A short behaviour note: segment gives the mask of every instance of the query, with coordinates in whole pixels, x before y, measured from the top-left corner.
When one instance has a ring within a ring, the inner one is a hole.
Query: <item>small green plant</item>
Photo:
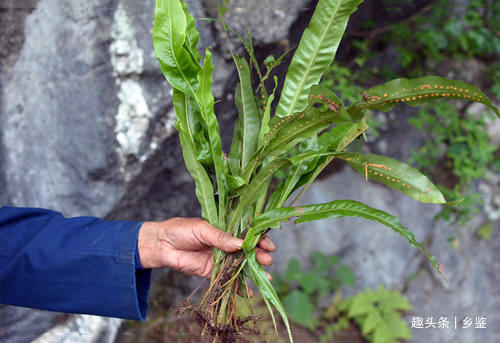
[[[478,237],[479,237],[484,240],[490,240],[492,236],[493,232],[493,227],[492,223],[489,222],[482,225],[478,228],[477,233]]]
[[[421,202],[445,205],[446,201],[440,190],[422,173],[406,164],[384,156],[345,152],[346,147],[368,128],[366,113],[371,110],[387,111],[400,103],[416,106],[438,99],[456,99],[480,102],[489,107],[500,117],[500,113],[477,87],[460,81],[431,76],[412,79],[396,79],[364,91],[355,102],[347,106],[329,89],[317,85],[332,63],[349,18],[363,0],[320,0],[289,65],[276,108],[272,111],[276,90],[268,91],[263,82],[272,78],[277,85],[277,76],[273,73],[281,58],[268,57],[262,65],[256,59],[250,37],[242,40],[248,53],[248,59],[232,54],[239,80],[235,94],[235,102],[239,113],[229,154],[223,153],[218,122],[214,107],[215,101],[211,91],[213,68],[210,49],[206,49],[203,60],[197,49],[199,35],[195,27],[195,22],[183,0],[157,0],[153,36],[154,47],[162,72],[173,88],[173,102],[177,118],[176,125],[186,166],[194,179],[203,218],[220,229],[244,240],[241,252],[229,254],[213,249],[214,267],[209,288],[198,306],[186,305],[182,310],[194,313],[202,326],[202,334],[214,335],[214,341],[233,342],[240,338],[248,319],[240,318],[236,305],[237,292],[248,298],[247,278],[252,280],[257,286],[272,316],[274,307],[282,317],[292,343],[292,338],[286,312],[264,269],[256,260],[256,246],[270,228],[279,228],[280,222],[295,218],[297,224],[328,218],[359,217],[380,223],[406,238],[409,244],[421,251],[437,269],[435,258],[427,253],[408,228],[404,227],[396,217],[353,200],[338,200],[320,204],[292,206],[325,167],[335,158],[344,160],[363,176],[360,180],[374,179]],[[287,172],[285,178],[275,189],[271,187],[271,178],[283,169]],[[219,19],[226,33],[228,29],[223,18],[227,0],[219,7]],[[252,69],[257,76],[255,89],[252,80]]]
[[[447,171],[447,184],[439,187],[447,199],[464,199],[460,204],[443,208],[436,218],[440,218],[457,222],[463,225],[470,221],[472,214],[479,212],[476,205],[482,203],[479,194],[470,193],[470,182],[474,179],[483,178],[486,174],[487,169],[492,167],[494,160],[493,152],[498,148],[489,143],[489,139],[486,128],[486,123],[482,117],[475,118],[449,103],[441,102],[423,105],[417,116],[410,118],[409,123],[425,133],[425,143],[418,151],[414,151],[413,155],[409,162],[415,162],[423,170],[430,175],[436,170],[436,166],[441,166],[438,171]]]
[[[412,308],[407,298],[397,291],[391,291],[380,285],[376,291],[372,291],[368,289],[364,292],[359,293],[342,301],[338,308],[339,313],[336,325],[332,326],[331,332],[343,330],[348,326],[348,319],[352,319],[357,323],[364,338],[370,342],[375,343],[394,343],[411,338],[411,333],[409,328],[405,321],[401,318],[402,312],[406,311]]]
[[[305,272],[302,271],[299,261],[295,258],[290,259],[285,275],[273,275],[273,285],[278,295],[282,300],[287,313],[295,322],[312,330],[317,329],[321,321],[321,314],[323,310],[319,305],[320,300],[323,299],[337,291],[341,285],[354,286],[355,280],[354,272],[347,266],[339,263],[340,259],[336,256],[332,256],[328,257],[318,252],[313,253],[314,267],[309,269]],[[335,274],[331,275],[333,271]]]

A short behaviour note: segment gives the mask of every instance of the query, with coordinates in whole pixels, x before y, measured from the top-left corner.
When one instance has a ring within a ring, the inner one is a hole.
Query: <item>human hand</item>
[[[188,274],[209,278],[213,270],[212,246],[229,253],[235,252],[239,250],[243,241],[228,234],[216,228],[200,218],[179,218],[175,217],[162,222],[144,222],[140,229],[138,240],[138,246],[141,263],[144,268],[156,268],[169,267]],[[274,261],[269,253],[276,249],[274,243],[267,237],[261,240],[256,251],[257,261],[264,266],[270,266]]]

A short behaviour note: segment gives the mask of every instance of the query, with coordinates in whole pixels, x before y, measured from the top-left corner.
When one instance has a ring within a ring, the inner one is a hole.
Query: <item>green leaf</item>
[[[291,147],[317,134],[326,129],[333,123],[338,120],[340,115],[338,111],[327,109],[321,109],[310,106],[303,112],[294,114],[285,118],[280,118],[274,117],[269,121],[270,131],[265,137],[263,149],[260,154],[262,156],[278,156],[283,153],[289,151]]]
[[[370,289],[366,289],[366,291],[359,294],[353,298],[350,304],[348,312],[348,316],[352,318],[356,316],[365,315],[370,314],[368,313],[377,311],[374,305],[377,300],[375,295]]]
[[[362,100],[350,106],[347,111],[352,115],[366,109],[374,110],[387,111],[394,107],[397,103],[406,103],[412,106],[417,106],[423,103],[438,99],[451,99],[475,101],[483,104],[490,108],[500,118],[500,112],[491,102],[483,92],[473,85],[460,81],[448,79],[436,76],[427,76],[414,79],[399,78],[367,90]]]
[[[316,271],[310,271],[300,277],[299,282],[300,286],[301,286],[306,294],[311,295],[316,291],[325,290],[329,290],[330,286],[329,282]]]
[[[213,224],[218,223],[218,218],[214,195],[213,191],[214,187],[210,178],[207,172],[201,163],[197,161],[196,154],[195,143],[193,139],[194,135],[192,131],[193,127],[187,124],[192,122],[186,118],[193,115],[193,109],[189,101],[187,96],[175,88],[173,91],[173,101],[175,110],[178,120],[175,125],[178,131],[184,159],[187,168],[195,182],[196,190],[196,195],[201,206],[203,218]]]
[[[246,167],[249,161],[254,154],[257,148],[257,144],[260,130],[260,119],[257,105],[255,101],[250,75],[250,69],[245,59],[237,56],[233,56],[239,76],[240,80],[236,90],[235,101],[239,112],[239,116],[236,122],[231,150],[229,156],[231,171],[234,175],[241,175],[241,169]]]
[[[198,75],[199,87],[195,93],[196,97],[208,136],[216,175],[219,210],[219,215],[218,228],[225,231],[226,195],[226,175],[224,174],[222,148],[219,127],[214,109],[214,98],[211,89],[212,83],[212,79],[211,75],[213,70],[213,66],[211,60],[211,53],[207,47],[205,54],[204,64]]]
[[[285,274],[285,276],[286,280],[290,282],[293,281],[297,281],[299,280],[302,273],[300,263],[297,258],[294,258],[294,257],[289,260]]]
[[[198,86],[198,81],[197,76],[201,66],[192,59],[192,54],[185,49],[186,33],[188,26],[187,13],[180,0],[156,0],[155,19],[153,31],[153,40],[155,52],[162,71],[169,83],[175,88],[190,96],[194,96],[196,90]],[[194,43],[194,38],[190,29],[189,33],[191,40],[190,44]]]
[[[417,248],[431,261],[432,265],[436,268],[436,262],[434,257],[429,255],[422,246],[415,238],[412,232],[401,224],[397,218],[385,212],[367,206],[359,202],[348,200],[336,200],[331,202],[319,204],[294,207],[275,208],[267,211],[254,219],[243,243],[242,249],[251,249],[255,247],[259,240],[262,233],[268,227],[274,228],[279,227],[279,222],[287,220],[293,217],[298,217],[295,222],[297,224],[321,219],[332,218],[338,218],[347,216],[360,217],[369,220],[375,221],[390,228],[404,237],[408,240],[409,244]]]
[[[268,187],[268,182],[275,172],[286,167],[291,163],[286,159],[277,159],[270,161],[266,161],[260,170],[252,179],[249,184],[241,189],[241,195],[239,199],[239,202],[235,210],[230,214],[229,225],[228,225],[230,232],[235,232],[236,227],[235,226],[244,209],[258,200],[262,195],[262,189],[267,189],[266,184]]]
[[[334,58],[341,39],[346,28],[349,17],[363,0],[320,0],[316,7],[315,11],[307,29],[303,33],[301,40],[288,69],[276,113],[276,117],[287,117],[295,113],[303,111],[307,106],[309,91],[311,87],[319,82],[321,77],[331,64]]]
[[[270,116],[272,105],[277,87],[278,85],[278,80],[276,76],[275,75],[274,80],[275,85],[272,93],[269,97],[267,101],[267,105],[265,108],[262,118],[261,126],[259,134],[258,145],[258,149],[260,149],[264,143],[264,139],[265,135],[269,132],[270,128],[269,127]]]
[[[308,328],[314,330],[318,324],[318,320],[314,317],[314,313],[315,307],[310,301],[306,294],[298,290],[294,290],[286,295],[283,300],[283,303],[287,311],[287,313],[295,322]]]
[[[362,328],[362,334],[365,335],[372,333],[380,324],[382,320],[382,316],[378,310],[374,308],[374,309],[369,312],[366,316],[363,321]]]
[[[310,92],[309,107],[302,112],[291,115],[285,118],[281,118],[274,116],[269,122],[270,131],[264,137],[264,143],[262,147],[254,156],[248,167],[244,170],[242,175],[244,179],[248,180],[251,175],[264,159],[270,159],[287,153],[296,145],[316,135],[327,128],[333,123],[345,123],[345,114],[342,110],[343,106],[339,99],[334,95],[330,98],[318,93],[322,88],[318,86]]]
[[[350,153],[343,153],[337,157],[347,161],[355,170],[368,179],[368,178],[379,181],[392,188],[397,190],[410,197],[421,202],[427,203],[444,204],[446,201],[442,193],[430,180],[418,170],[406,164],[384,156],[370,154]]]
[[[293,343],[293,339],[291,333],[290,327],[286,313],[272,285],[267,277],[266,272],[261,265],[257,262],[256,257],[255,249],[250,249],[245,251],[247,262],[246,266],[248,271],[247,275],[251,277],[252,281],[254,281],[258,288],[260,293],[266,301],[266,303],[269,302],[273,305],[280,314],[286,326],[290,342]],[[271,310],[271,315],[274,317]]]
[[[185,43],[187,46],[186,48],[191,54],[197,63],[200,63],[201,57],[197,49],[199,38],[199,33],[195,25],[195,21],[193,17],[189,12],[186,4],[183,0],[182,3],[183,8],[186,18],[186,39]]]
[[[240,188],[247,184],[245,180],[239,176],[235,175],[229,175],[227,178],[228,183],[229,191],[232,191]]]
[[[294,163],[282,187],[281,187],[275,191],[279,193],[279,198],[276,202],[271,204],[269,204],[273,206],[272,208],[279,207],[283,206],[285,202],[293,191],[301,176],[310,171],[311,165],[310,160],[305,160],[300,162]],[[299,151],[309,151],[313,152],[318,150],[317,136],[313,136],[306,141],[299,147]]]
[[[356,138],[366,131],[368,126],[364,117],[360,121],[353,123],[349,123],[335,127],[321,135],[318,141],[321,146],[323,151],[342,151]],[[293,192],[303,185],[303,188],[293,201],[292,204],[297,200],[312,183],[326,166],[335,158],[335,155],[331,155],[327,156],[319,157],[308,162],[310,171],[302,176],[295,186]]]
[[[337,276],[342,284],[350,286],[354,286],[355,282],[355,275],[353,270],[349,267],[345,265],[341,265],[337,268],[336,272]]]

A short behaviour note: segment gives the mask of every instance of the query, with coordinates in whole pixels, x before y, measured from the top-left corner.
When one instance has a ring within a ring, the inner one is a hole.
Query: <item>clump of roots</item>
[[[220,268],[217,268],[221,271],[213,278],[207,291],[198,306],[192,305],[189,299],[179,308],[178,313],[180,315],[192,314],[201,328],[201,334],[210,337],[214,337],[210,341],[216,343],[245,343],[251,341],[243,337],[246,335],[258,335],[259,331],[256,327],[257,318],[251,310],[251,316],[240,318],[237,313],[236,304],[238,293],[246,298],[248,293],[248,288],[241,272],[243,265],[245,256],[240,253],[235,254],[227,254]]]

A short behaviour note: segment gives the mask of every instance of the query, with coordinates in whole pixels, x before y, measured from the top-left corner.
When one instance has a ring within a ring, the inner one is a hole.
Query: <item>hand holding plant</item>
[[[209,278],[212,273],[213,265],[212,246],[228,253],[233,253],[240,250],[243,240],[234,237],[216,228],[200,218],[172,218],[162,222],[145,222],[141,227],[138,239],[138,246],[141,263],[144,268],[158,268],[169,267],[188,274]],[[267,266],[271,265],[273,260],[269,253],[275,250],[275,244],[268,238],[260,241],[257,255],[257,259],[260,264]]]

